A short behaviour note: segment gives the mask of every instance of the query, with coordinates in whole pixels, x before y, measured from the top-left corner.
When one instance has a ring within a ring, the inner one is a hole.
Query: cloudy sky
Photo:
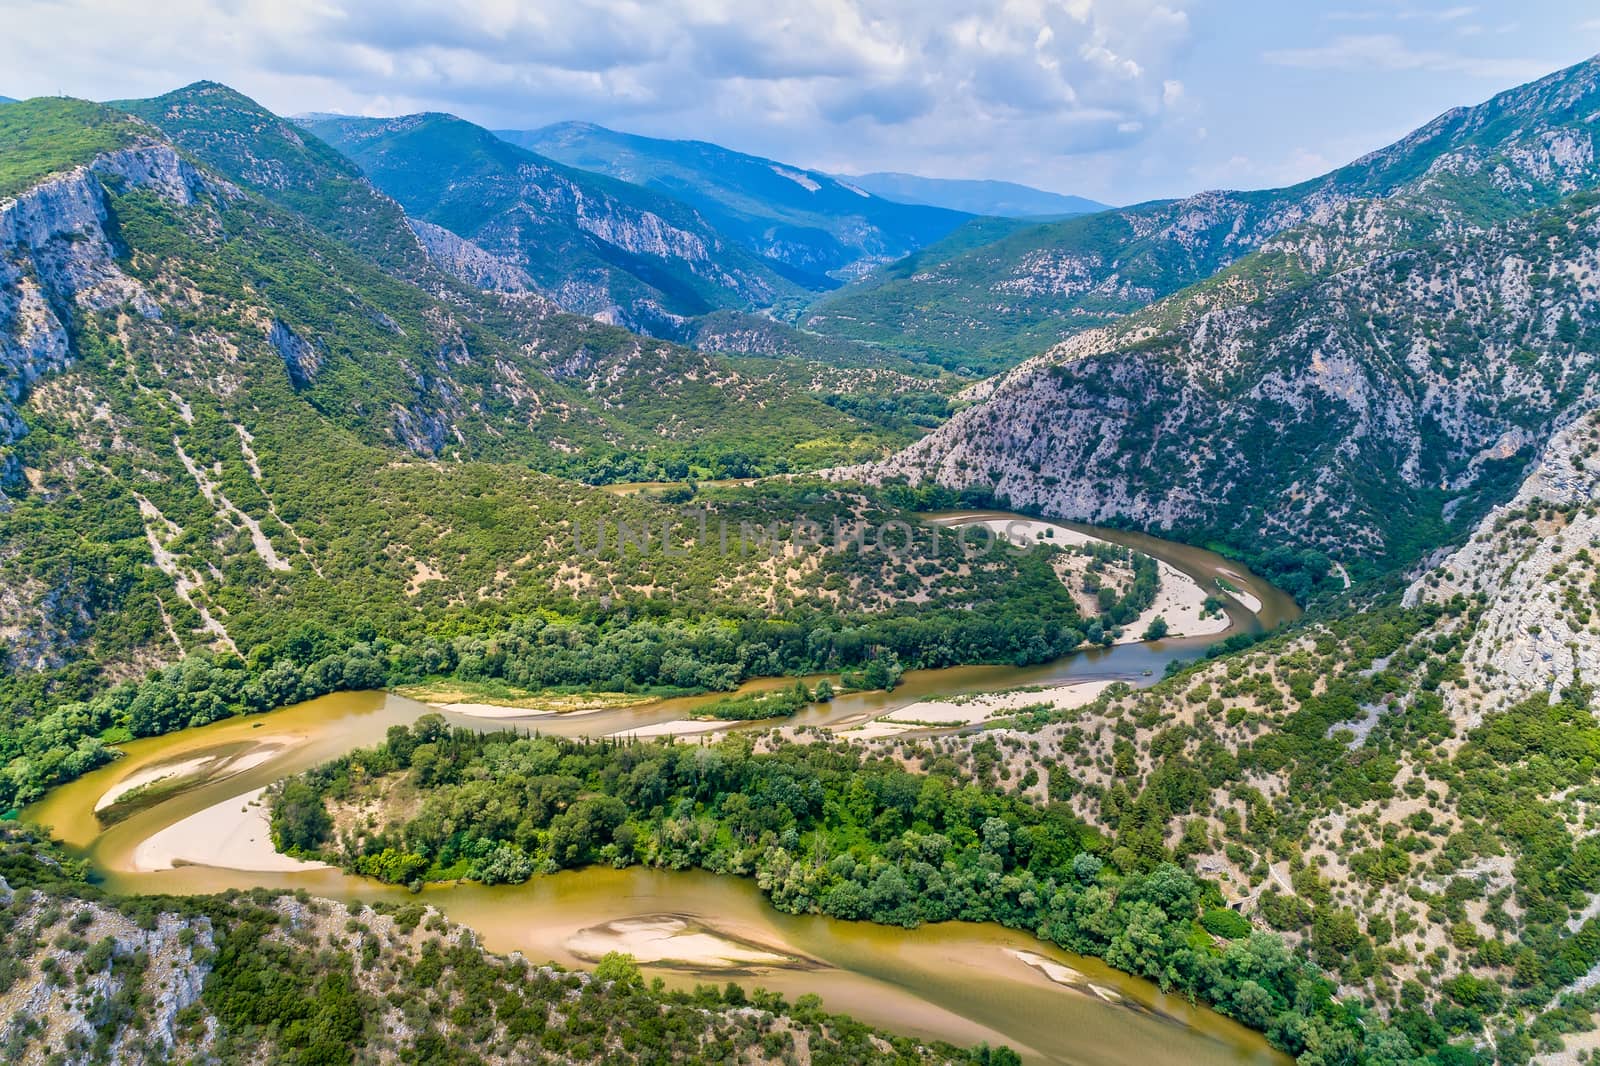
[[[1404,0],[1162,0],[277,0],[0,0],[0,95],[62,93],[98,99],[151,95],[204,77],[226,82],[283,114],[314,110],[381,115],[442,109],[494,128],[529,128],[569,118],[655,135],[705,139],[802,165],[836,171],[901,170],[938,176],[1003,178],[1120,203],[1214,187],[1261,187],[1309,177],[1393,139],[1450,106],[1467,103],[1600,52],[1600,5],[1591,0]]]

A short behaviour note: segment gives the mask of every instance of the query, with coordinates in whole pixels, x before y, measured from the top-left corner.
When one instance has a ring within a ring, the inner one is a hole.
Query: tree
[[[643,982],[635,957],[627,953],[612,951],[604,955],[597,964],[594,973],[596,980],[609,984],[637,985]]]
[[[1146,641],[1155,641],[1163,639],[1169,633],[1169,626],[1164,617],[1157,615],[1148,625],[1144,631],[1142,639]]]
[[[279,795],[273,804],[270,824],[272,839],[279,850],[290,853],[313,853],[331,836],[332,824],[321,796],[311,784],[298,776],[285,782]]]

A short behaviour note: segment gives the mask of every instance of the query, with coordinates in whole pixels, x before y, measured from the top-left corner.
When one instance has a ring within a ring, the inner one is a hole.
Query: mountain
[[[1082,197],[1051,192],[1008,181],[931,178],[899,172],[875,172],[856,176],[841,176],[840,180],[892,201],[945,208],[976,215],[1019,218],[1061,217],[1108,210],[1111,206]]]
[[[1452,210],[1488,223],[1530,203],[1549,203],[1593,164],[1571,154],[1588,151],[1595,98],[1593,60],[1504,93],[1479,106],[1451,110],[1400,141],[1323,176],[1288,188],[1250,192],[1205,192],[1182,200],[1153,202],[1023,229],[989,244],[890,268],[861,286],[847,288],[817,302],[802,319],[807,329],[882,345],[951,365],[991,371],[1015,364],[1084,329],[1103,325],[1209,276],[1249,254],[1282,231],[1330,215],[1352,200],[1393,195],[1425,182],[1453,202]]]
[[[15,98],[5,97],[7,96],[0,96],[0,104],[13,103],[17,102]]]
[[[1099,328],[1088,330],[965,395],[976,403],[904,452],[858,473],[877,481],[904,477],[958,488],[983,487],[1018,506],[1064,517],[1174,531],[1186,540],[1221,544],[1254,558],[1319,551],[1370,571],[1397,568],[1452,537],[1512,488],[1514,476],[1556,425],[1595,396],[1600,324],[1593,313],[1600,213],[1593,190],[1600,185],[1589,122],[1600,99],[1600,63],[1591,62],[1445,118],[1319,187],[1310,215],[1209,280]],[[1303,556],[1325,574],[1326,557]]]
[[[162,124],[102,105],[45,97],[0,110],[0,629],[5,634],[0,717],[32,706],[43,677],[124,677],[195,650],[247,651],[291,618],[339,627],[363,618],[398,633],[463,611],[485,618],[527,598],[568,597],[558,579],[563,523],[615,509],[615,498],[539,471],[593,480],[746,476],[838,461],[916,430],[884,432],[808,391],[694,351],[560,311],[538,295],[481,292],[437,269],[396,203],[375,192],[326,146],[221,86],[202,84],[132,107]]]
[[[536,288],[564,308],[655,335],[679,336],[689,318],[715,310],[757,308],[800,298],[806,289],[718,230],[695,209],[652,190],[563,165],[510,144],[481,128],[449,115],[430,114],[388,119],[345,118],[304,120],[304,127],[354,161],[373,184],[398,202],[411,217],[427,225],[424,242],[463,238],[523,272]]]
[[[881,755],[949,760],[969,779],[989,788],[1034,781],[1025,792],[1039,805],[1062,805],[1114,840],[1123,863],[1173,856],[1212,883],[1223,912],[1204,924],[1232,938],[1229,955],[1281,936],[1292,954],[1314,961],[1343,1000],[1363,1003],[1364,1064],[1473,1061],[1441,1049],[1474,1042],[1482,1032],[1573,1033],[1559,1021],[1600,977],[1600,842],[1586,818],[1600,733],[1590,687],[1600,668],[1594,617],[1600,489],[1600,418],[1586,409],[1549,432],[1506,501],[1470,526],[1463,543],[1384,591],[1358,587],[1312,621],[1246,649],[1194,664],[1156,685],[1049,716],[1051,720],[976,731],[922,750],[906,750],[903,737],[878,742]],[[1265,1020],[1274,1009],[1261,997],[1239,1018]],[[1181,972],[1181,948],[1161,952],[1162,966]]]
[[[965,221],[966,213],[935,206],[913,206],[877,196],[849,180],[724,148],[707,142],[657,139],[622,133],[587,123],[566,122],[530,131],[499,131],[499,137],[567,164],[658,191],[692,206],[716,227],[762,257],[781,263],[811,287],[824,289],[931,243]]]

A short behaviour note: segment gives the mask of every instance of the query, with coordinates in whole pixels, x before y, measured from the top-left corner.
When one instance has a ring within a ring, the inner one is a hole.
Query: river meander
[[[1258,1034],[1105,966],[999,926],[949,922],[911,930],[776,912],[750,881],[697,872],[595,868],[540,877],[517,887],[457,883],[427,887],[420,898],[478,932],[487,948],[571,966],[587,965],[612,938],[677,930],[692,940],[671,940],[645,969],[678,984],[735,979],[797,996],[817,992],[828,1007],[890,1030],[966,1044],[984,1041],[1013,1045],[1029,1062],[1115,1066],[1148,1066],[1152,1063],[1283,1063]],[[380,742],[391,725],[409,723],[434,709],[393,693],[336,694],[268,713],[127,743],[122,760],[58,788],[23,813],[87,856],[105,887],[115,892],[192,894],[253,887],[300,889],[337,900],[411,899],[405,891],[331,869],[253,871],[189,864],[161,870],[140,869],[134,858],[141,843],[189,816],[353,749]],[[896,691],[849,694],[800,714],[797,724],[840,726],[872,718],[930,696],[1109,678],[1149,684],[1171,660],[1195,655],[1223,635],[1083,651],[1033,667],[966,667],[908,672]],[[1118,531],[1074,527],[1157,555],[1207,584],[1220,572],[1263,603],[1260,613],[1230,605],[1231,631],[1274,625],[1294,615],[1293,601],[1239,566],[1209,552]],[[680,719],[714,696],[698,696],[579,713],[495,722],[447,714],[452,723],[476,729],[535,728],[549,734],[594,736]],[[96,805],[121,784],[157,777],[165,767],[197,774],[188,784],[178,777],[154,801],[107,825],[95,813]],[[672,943],[724,944],[729,958],[674,961]],[[788,678],[750,682],[749,689],[786,685]]]

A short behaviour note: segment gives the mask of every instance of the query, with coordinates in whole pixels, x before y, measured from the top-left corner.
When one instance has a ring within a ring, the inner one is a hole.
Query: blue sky
[[[319,109],[378,115],[442,109],[489,126],[522,128],[579,118],[640,133],[705,139],[801,165],[843,172],[889,169],[939,176],[1008,179],[1120,203],[1217,187],[1262,187],[1307,178],[1394,139],[1452,105],[1469,104],[1600,51],[1600,3],[1561,0],[1510,3],[1209,0],[587,0],[164,0],[0,0],[0,93],[19,96],[58,92],[99,99],[151,95],[203,77],[227,82],[283,114]]]

